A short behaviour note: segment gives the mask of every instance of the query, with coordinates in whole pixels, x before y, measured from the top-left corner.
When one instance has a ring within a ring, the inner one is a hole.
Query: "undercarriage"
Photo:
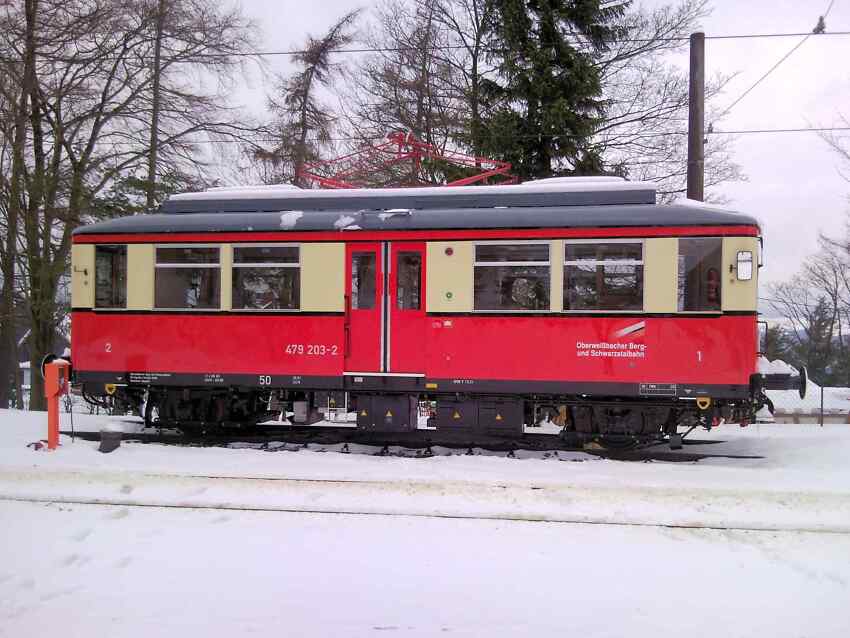
[[[567,444],[577,447],[597,445],[606,448],[625,448],[666,441],[674,448],[680,447],[683,438],[699,427],[709,430],[726,421],[748,425],[764,403],[759,388],[752,399],[716,400],[706,397],[691,399],[600,397],[581,395],[478,395],[468,394],[356,393],[340,391],[303,391],[244,388],[143,387],[123,386],[111,388],[112,394],[83,394],[90,403],[124,413],[132,412],[143,418],[147,428],[176,428],[188,434],[216,434],[254,428],[260,425],[336,428],[399,438],[435,442],[442,440],[496,445],[536,434],[557,434]]]

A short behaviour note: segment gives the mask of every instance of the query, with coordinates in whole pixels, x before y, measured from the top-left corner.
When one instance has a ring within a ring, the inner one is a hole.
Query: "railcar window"
[[[105,245],[107,246],[95,246],[95,308],[126,308],[127,292],[127,246]]]
[[[643,311],[643,245],[639,242],[569,242],[565,244],[564,291],[564,310],[571,311],[589,310],[634,311]]]
[[[160,309],[216,309],[220,307],[220,276],[219,259],[220,249],[216,247],[157,247],[156,252],[155,285],[155,308]]]
[[[300,266],[298,246],[240,246],[234,248],[232,288],[232,304],[234,309],[266,310],[298,310],[300,306]]]
[[[722,238],[680,238],[678,257],[678,311],[721,311],[721,276]]]
[[[531,310],[548,311],[550,300],[550,276],[549,243],[530,243],[528,244],[481,244],[475,246],[474,283],[474,310]]]
[[[417,252],[398,252],[397,257],[397,288],[396,292],[397,306],[399,310],[419,310],[421,301],[421,255]]]
[[[376,291],[375,286],[376,281],[375,258],[374,253],[352,253],[351,308],[356,309],[374,309]]]

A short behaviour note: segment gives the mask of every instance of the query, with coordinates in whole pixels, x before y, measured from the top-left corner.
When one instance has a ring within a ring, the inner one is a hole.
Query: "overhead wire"
[[[837,37],[850,36],[850,30],[838,30],[815,34],[810,32],[786,32],[735,34],[706,35],[705,40],[724,40],[803,37],[807,38],[812,35]],[[290,49],[275,51],[244,51],[224,53],[199,53],[187,56],[186,62],[201,59],[216,59],[246,57],[268,57],[304,55],[308,51],[301,49]],[[331,49],[329,53],[340,54],[387,53],[417,50],[421,47],[412,46],[378,47],[360,47]],[[674,36],[672,37],[646,38],[627,38],[610,40],[610,44],[625,43],[674,42],[689,42],[689,36]],[[467,49],[466,45],[458,44],[454,45],[444,44],[427,47],[432,51]],[[481,47],[483,52],[497,52],[502,49],[488,47]],[[0,57],[4,61],[18,60],[20,58]],[[112,58],[106,57],[101,59],[107,60]]]
[[[825,35],[826,32],[818,32],[816,27],[813,31],[808,33],[793,47],[786,53],[748,88],[714,119],[719,119],[726,115],[738,104],[767,78],[809,39],[814,35]],[[820,16],[819,27],[828,16],[834,4],[835,0],[830,0],[826,10],[822,16]],[[710,125],[709,130],[712,130]]]
[[[730,135],[753,134],[826,132],[850,131],[850,126],[839,126],[835,127],[778,128],[774,129],[752,129],[718,130],[708,131],[706,135]],[[272,143],[280,141],[272,138],[263,138],[248,140],[233,138],[209,139],[184,141],[188,144],[205,143]],[[584,137],[566,133],[555,133],[546,135],[528,135],[516,136],[517,139],[560,138],[566,139]],[[688,131],[668,131],[666,132],[644,132],[633,136],[637,138],[645,138],[666,137],[670,135],[686,135]],[[365,138],[350,136],[325,138],[319,140],[315,138],[306,140],[310,142],[324,141],[329,142],[365,142]]]
[[[782,38],[810,36],[814,33],[785,33],[729,34],[723,35],[705,36],[705,40],[759,39],[764,38]],[[380,47],[361,47],[332,49],[329,53],[340,54],[388,53],[417,50],[421,47],[412,46]],[[293,49],[294,50],[242,52],[229,54],[238,57],[252,57],[296,56],[306,54],[307,50]],[[642,38],[627,38],[610,40],[611,44],[624,43],[675,42],[689,42],[689,36],[678,36],[676,37]],[[427,47],[432,51],[465,49],[466,45],[451,45],[445,44]],[[828,36],[850,36],[850,30],[824,32],[817,35]],[[488,47],[481,47],[484,52],[497,52],[502,49]],[[199,57],[225,57],[217,54],[199,54]]]

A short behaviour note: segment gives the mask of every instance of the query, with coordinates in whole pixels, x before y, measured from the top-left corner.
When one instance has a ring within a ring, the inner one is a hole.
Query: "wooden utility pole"
[[[697,32],[690,35],[689,115],[688,138],[687,183],[687,198],[699,201],[704,201],[704,110],[705,88],[704,82],[705,58],[705,33]]]

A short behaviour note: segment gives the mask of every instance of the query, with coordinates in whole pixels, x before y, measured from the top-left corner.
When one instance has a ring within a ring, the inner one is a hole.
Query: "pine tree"
[[[773,361],[778,359],[786,362],[791,355],[791,342],[785,329],[780,324],[767,327],[764,335],[763,348],[764,355],[768,360]]]
[[[492,156],[511,162],[520,178],[541,178],[559,174],[587,174],[603,171],[603,159],[589,142],[604,112],[599,71],[594,62],[611,40],[623,35],[621,27],[616,26],[631,0],[492,0],[493,8],[490,29],[490,49],[498,70],[497,78],[486,81],[482,87],[488,112],[484,119],[484,150]]]

